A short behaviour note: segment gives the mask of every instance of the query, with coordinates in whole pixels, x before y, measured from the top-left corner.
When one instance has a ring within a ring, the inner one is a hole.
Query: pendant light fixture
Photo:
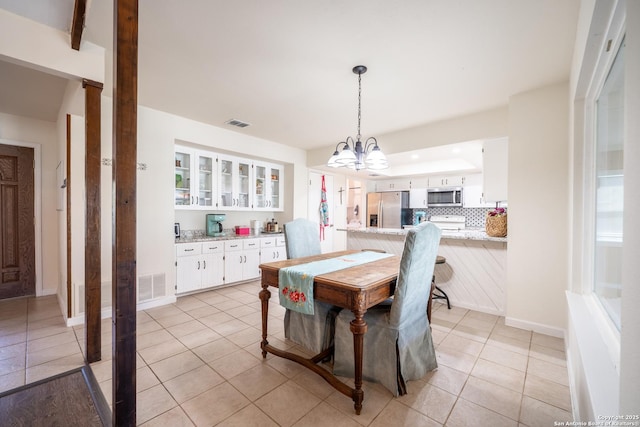
[[[338,168],[339,167],[348,167],[357,171],[363,169],[379,170],[388,168],[388,163],[386,158],[382,151],[379,147],[377,141],[374,137],[370,137],[363,143],[361,139],[360,127],[361,123],[361,77],[367,70],[367,66],[359,65],[353,68],[352,72],[358,75],[358,113],[357,134],[355,142],[351,135],[344,141],[338,143],[334,152],[327,164],[327,166]]]

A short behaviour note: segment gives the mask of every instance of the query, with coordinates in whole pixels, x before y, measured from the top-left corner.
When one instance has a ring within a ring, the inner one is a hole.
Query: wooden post
[[[138,48],[138,0],[114,0],[114,74],[113,119],[113,190],[114,194],[113,237],[113,262],[112,266],[113,294],[112,302],[113,310],[113,421],[113,426],[135,426],[136,422],[136,177],[137,155],[137,70]]]
[[[100,182],[101,132],[101,94],[103,87],[102,83],[84,79],[83,84],[85,91],[85,138],[86,150],[85,173],[86,203],[85,244],[85,319],[86,359],[89,364],[101,360],[101,219],[101,187]]]
[[[74,11],[72,22],[71,35],[71,47],[75,50],[79,50],[81,42],[85,19],[86,10],[86,6],[87,0],[75,0]]]

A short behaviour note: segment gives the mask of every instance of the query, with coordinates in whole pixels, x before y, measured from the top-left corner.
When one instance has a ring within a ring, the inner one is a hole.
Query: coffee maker
[[[222,223],[226,218],[226,214],[206,214],[206,235],[213,237],[224,236],[223,230]]]

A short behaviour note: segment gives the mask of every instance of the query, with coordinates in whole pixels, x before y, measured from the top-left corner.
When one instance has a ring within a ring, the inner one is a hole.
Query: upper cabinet
[[[498,139],[485,141],[483,145],[483,186],[484,200],[487,202],[503,202],[507,201],[508,188],[507,184],[508,178],[508,140],[506,137]]]
[[[464,182],[464,176],[434,176],[428,178],[428,188],[449,187],[459,187],[463,186]]]
[[[252,195],[251,176],[251,161],[236,157],[224,155],[219,155],[218,160],[218,178],[219,186],[218,209],[227,210],[250,210],[252,201],[250,197]]]
[[[214,207],[215,200],[214,187],[215,157],[210,153],[203,151],[182,147],[176,146],[174,158],[175,162],[175,176],[174,205],[176,209],[198,209],[209,210]]]
[[[214,153],[209,151],[176,145],[174,152],[174,168],[175,174],[174,205],[176,209],[203,210],[256,210],[273,212],[284,210],[284,165],[256,161],[240,157]]]
[[[255,183],[253,198],[253,210],[276,211],[283,211],[282,197],[283,191],[284,174],[282,166],[268,163],[255,162],[253,166],[254,179]]]
[[[411,182],[410,178],[400,178],[396,179],[381,180],[375,181],[375,188],[377,192],[384,191],[394,191],[409,190],[411,186]]]
[[[428,208],[427,201],[427,188],[411,188],[409,196],[409,208],[415,209],[422,208]]]
[[[495,205],[485,201],[483,193],[483,177],[481,173],[473,174],[465,176],[465,180],[463,194],[463,207],[468,208],[481,208],[492,207]]]

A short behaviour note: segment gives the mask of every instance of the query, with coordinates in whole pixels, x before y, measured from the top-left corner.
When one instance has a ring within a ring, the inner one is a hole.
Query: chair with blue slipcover
[[[322,302],[314,301],[314,316],[287,309],[285,315],[284,321],[285,337],[318,354],[327,349],[333,344],[333,333],[335,322],[335,317],[341,308]],[[319,224],[303,218],[299,218],[284,224],[284,234],[288,260],[289,259],[321,254],[321,250],[319,234]]]
[[[363,369],[363,379],[381,383],[396,396],[406,394],[406,381],[422,378],[428,372],[437,367],[436,356],[427,315],[427,306],[431,286],[426,286],[424,278],[432,276],[441,235],[440,229],[433,224],[426,222],[407,232],[392,305],[380,305],[373,307],[366,312],[364,318],[368,329],[364,336]],[[354,352],[353,335],[350,329],[350,322],[355,318],[351,311],[343,310],[336,320],[335,333],[334,375],[354,377]]]

